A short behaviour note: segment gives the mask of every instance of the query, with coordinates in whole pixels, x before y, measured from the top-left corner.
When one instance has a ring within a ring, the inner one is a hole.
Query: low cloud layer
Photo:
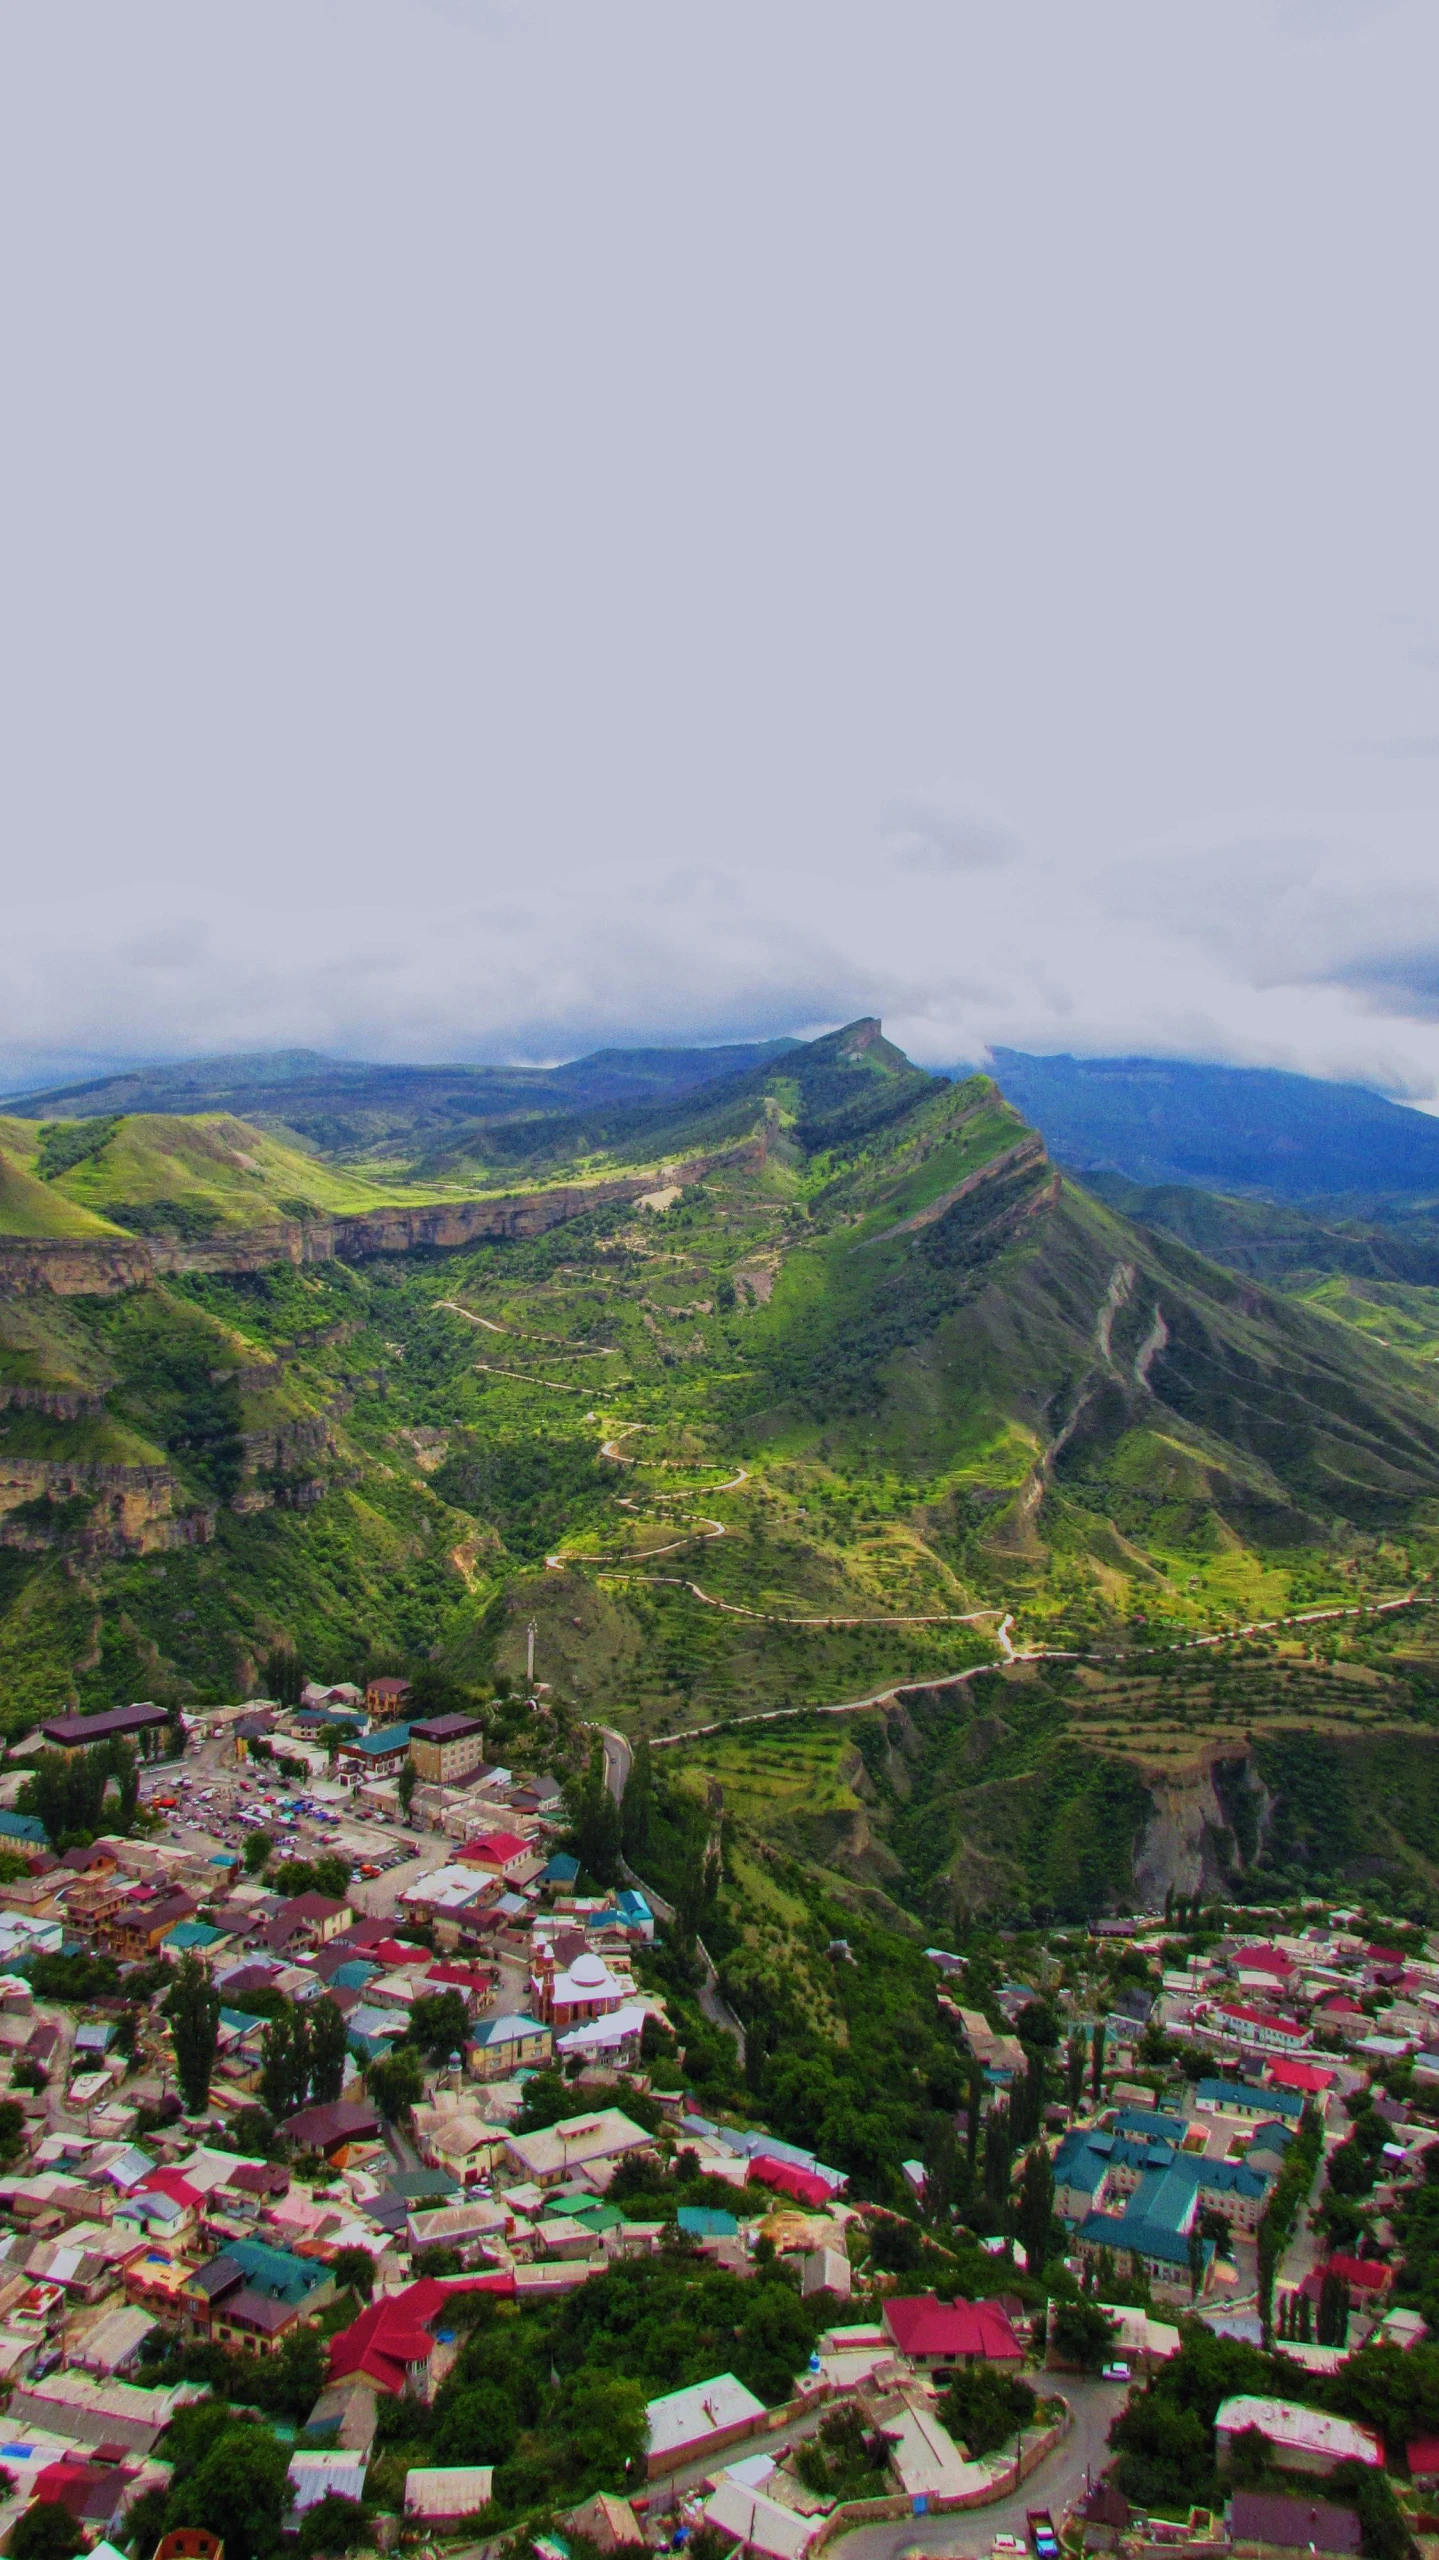
[[[751,0],[677,13],[662,0],[287,0],[284,10],[84,0],[0,23],[0,197],[11,388],[0,432],[13,509],[0,596],[0,1083],[17,1086],[107,1060],[296,1044],[378,1058],[555,1057],[608,1041],[757,1037],[877,1012],[918,1058],[949,1065],[999,1045],[1235,1057],[1352,1076],[1422,1099],[1439,1092],[1439,534],[1432,491],[1439,360],[1422,325],[1439,182],[1428,132],[1439,32],[1430,0],[1218,0],[1189,12],[1128,0],[991,10],[943,0]]]

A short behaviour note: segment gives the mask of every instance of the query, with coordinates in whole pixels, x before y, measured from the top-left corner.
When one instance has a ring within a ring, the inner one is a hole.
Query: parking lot
[[[199,1854],[214,1856],[224,1851],[242,1860],[247,1839],[262,1831],[274,1840],[277,1856],[311,1859],[329,1850],[347,1858],[354,1870],[350,1898],[353,1907],[373,1917],[389,1917],[404,1887],[445,1860],[452,1846],[444,1837],[394,1825],[346,1804],[320,1803],[304,1783],[284,1781],[265,1761],[235,1762],[233,1738],[224,1733],[191,1744],[183,1762],[165,1763],[141,1775],[141,1802],[164,1816],[167,1836]]]

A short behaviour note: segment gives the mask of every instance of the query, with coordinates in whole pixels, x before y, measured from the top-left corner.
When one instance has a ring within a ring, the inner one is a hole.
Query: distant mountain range
[[[342,1060],[304,1049],[147,1065],[18,1095],[0,1106],[15,1119],[73,1120],[124,1115],[238,1114],[254,1125],[292,1132],[331,1155],[352,1156],[399,1149],[407,1156],[439,1149],[486,1157],[486,1136],[525,1124],[524,1153],[554,1153],[553,1142],[609,1142],[619,1130],[581,1128],[578,1123],[669,1102],[688,1092],[772,1064],[798,1043],[780,1040],[709,1048],[607,1049],[552,1068],[482,1065],[431,1066]],[[511,1160],[516,1146],[502,1141],[498,1152]]]
[[[1289,1201],[1344,1195],[1357,1199],[1439,1197],[1439,1121],[1360,1087],[1278,1071],[1145,1058],[1076,1058],[994,1050],[994,1071],[1006,1094],[1042,1132],[1055,1158],[1076,1172],[1117,1174],[1146,1187],[1178,1184],[1243,1196]]]

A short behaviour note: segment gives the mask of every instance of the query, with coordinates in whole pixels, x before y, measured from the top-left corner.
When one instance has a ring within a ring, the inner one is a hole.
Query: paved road
[[[1003,2533],[1024,2537],[1026,2508],[1050,2507],[1058,2523],[1060,2510],[1084,2490],[1087,2472],[1096,2479],[1109,2458],[1107,2434],[1126,2397],[1126,2386],[1102,2382],[1096,2377],[1062,2376],[1055,2379],[1074,2412],[1074,2426],[1058,2447],[1026,2480],[1018,2493],[989,2506],[931,2517],[911,2516],[891,2522],[863,2526],[836,2538],[829,2548],[843,2551],[846,2560],[897,2560],[900,2553],[915,2548],[938,2555],[988,2552],[994,2534]]]
[[[606,1782],[609,1791],[617,1804],[622,1801],[632,1764],[632,1750],[624,1735],[615,1729],[599,1727],[604,1754]]]

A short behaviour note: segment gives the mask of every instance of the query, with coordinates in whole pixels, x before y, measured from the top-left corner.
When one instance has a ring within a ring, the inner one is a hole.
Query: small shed
[[[405,2480],[405,2516],[433,2530],[459,2524],[479,2514],[492,2500],[493,2466],[412,2467]]]

